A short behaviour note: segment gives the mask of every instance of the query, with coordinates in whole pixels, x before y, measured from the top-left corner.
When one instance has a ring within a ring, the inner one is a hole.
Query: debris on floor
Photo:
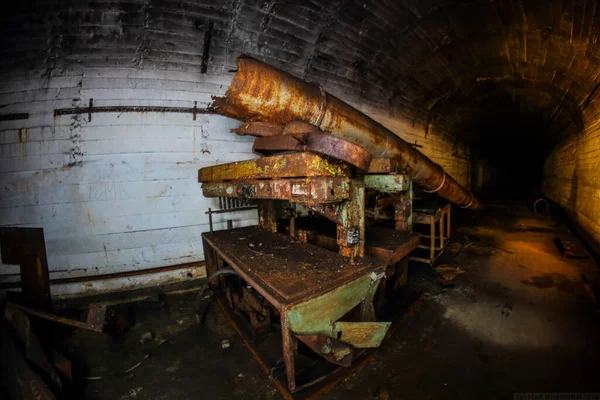
[[[140,337],[140,341],[143,345],[144,344],[150,341],[154,338],[154,336],[152,332],[146,332]]]
[[[589,254],[585,248],[579,243],[575,240],[569,240],[565,239],[555,238],[554,241],[562,257],[574,259],[585,259],[589,258]]]
[[[456,277],[465,273],[465,271],[457,267],[453,267],[446,265],[440,265],[442,266],[435,267],[434,270],[441,275],[443,279],[447,281],[451,281],[455,279]]]

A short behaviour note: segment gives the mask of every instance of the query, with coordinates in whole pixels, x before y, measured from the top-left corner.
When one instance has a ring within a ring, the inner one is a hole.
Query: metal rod
[[[258,208],[258,206],[246,206],[248,207],[243,207],[227,209],[217,210],[211,210],[209,207],[209,211],[208,211],[204,213],[209,215],[213,214],[220,214],[234,212],[250,210],[253,210]]]
[[[102,326],[93,324],[85,323],[80,321],[67,318],[44,312],[26,307],[17,304],[9,303],[8,306],[11,307],[15,307],[21,310],[30,315],[47,320],[71,326],[75,327],[89,330],[97,332],[102,332]]]
[[[118,273],[94,275],[70,278],[64,278],[54,279],[50,281],[51,285],[83,283],[95,281],[115,279],[129,277],[141,276],[185,269],[193,267],[200,267],[204,265],[204,261],[196,262],[164,267],[160,267],[148,269],[123,272]],[[14,282],[4,282],[0,283],[0,289],[6,289],[19,288],[22,284],[18,281]]]
[[[307,122],[333,135],[362,147],[375,157],[395,159],[416,183],[448,200],[465,208],[478,209],[481,205],[471,192],[459,184],[444,172],[443,168],[431,160],[391,131],[356,109],[326,92],[318,85],[304,81],[258,60],[247,57],[240,57],[237,61],[238,70],[225,96],[214,100],[213,108],[217,113],[244,121],[255,121],[286,124],[296,121]]]
[[[107,113],[144,112],[180,113],[201,114],[214,114],[214,111],[209,107],[204,108],[190,107],[172,107],[150,106],[111,106],[91,107],[86,107],[70,108],[54,109],[54,116],[78,114]]]

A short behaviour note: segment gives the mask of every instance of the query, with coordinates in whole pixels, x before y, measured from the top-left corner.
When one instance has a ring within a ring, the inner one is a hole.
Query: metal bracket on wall
[[[90,98],[88,107],[64,108],[54,110],[54,116],[81,114],[88,114],[89,122],[93,113],[119,113],[132,112],[147,113],[151,112],[168,113],[188,113],[193,114],[193,120],[196,120],[197,114],[215,114],[214,109],[211,107],[197,108],[197,101],[194,101],[194,107],[174,107],[152,106],[107,106],[93,107],[93,98]]]

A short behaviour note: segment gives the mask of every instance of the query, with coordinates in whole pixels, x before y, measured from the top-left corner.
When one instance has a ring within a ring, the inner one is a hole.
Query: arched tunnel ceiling
[[[593,1],[569,1],[523,0],[508,1],[380,0],[296,1],[274,0],[263,2],[240,0],[228,4],[232,24],[223,25],[228,29],[216,33],[224,40],[225,66],[233,69],[233,60],[239,49],[309,80],[320,82],[326,87],[351,98],[360,97],[379,106],[386,106],[393,116],[402,116],[415,123],[423,123],[428,130],[433,125],[442,131],[471,142],[483,134],[473,131],[472,123],[504,110],[534,113],[553,131],[559,132],[579,118],[580,111],[589,101],[600,83],[600,5]]]
[[[212,31],[206,72],[219,75],[235,68],[235,60],[241,53],[251,55],[305,79],[318,82],[331,92],[354,104],[362,103],[429,131],[433,130],[474,143],[484,137],[485,122],[493,123],[507,114],[526,113],[538,119],[538,126],[555,134],[581,123],[581,112],[600,89],[600,4],[593,0],[477,0],[467,1],[445,0],[123,0],[98,1],[53,0],[10,3],[18,12],[3,14],[3,43],[8,56],[1,67],[9,70],[38,69],[42,66],[48,73],[56,74],[68,65],[105,65],[130,66],[149,69],[198,73],[208,25]],[[10,39],[25,32],[32,37],[24,43]]]

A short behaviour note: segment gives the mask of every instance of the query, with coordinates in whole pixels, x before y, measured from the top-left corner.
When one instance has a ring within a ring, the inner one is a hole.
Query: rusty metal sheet
[[[410,180],[405,175],[379,174],[373,175],[365,175],[363,178],[366,188],[371,189],[377,190],[381,192],[388,193],[393,193],[398,192],[405,191],[410,189]]]
[[[257,137],[254,142],[253,147],[253,153],[261,155],[269,155],[273,153],[284,151],[302,151],[302,147],[300,144],[300,140],[293,136],[279,135],[280,136],[264,137]]]
[[[92,315],[92,321],[84,322],[67,318],[53,314],[40,311],[19,305],[10,303],[8,303],[6,308],[11,307],[17,308],[30,315],[39,318],[58,323],[71,326],[78,328],[85,329],[97,332],[102,332],[103,326],[104,316],[106,309],[106,305],[92,305],[89,312],[88,317]]]
[[[290,328],[295,335],[309,335],[322,333],[330,337],[337,338],[332,322],[337,321],[357,306],[366,304],[370,307],[361,307],[362,319],[369,321],[372,316],[370,312],[362,312],[372,308],[372,295],[376,290],[384,274],[383,268],[374,270],[369,273],[351,281],[346,281],[345,284],[316,297],[300,302],[287,310],[286,315]]]
[[[251,180],[224,182],[211,182],[203,183],[202,188],[204,197],[232,197],[237,198],[260,199],[289,200],[287,201],[305,203],[309,205],[339,202],[350,198],[350,179],[339,177],[314,177],[316,178],[292,179]]]
[[[333,330],[334,336],[339,340],[356,348],[374,348],[379,347],[391,323],[392,322],[345,322],[339,321],[334,323]]]
[[[283,132],[283,127],[281,124],[277,124],[265,122],[246,122],[237,128],[231,129],[231,132],[243,136],[247,135],[256,136],[265,136],[265,137],[281,135]]]
[[[237,61],[238,70],[224,97],[216,98],[212,105],[214,110],[219,114],[245,121],[255,121],[285,124],[295,121],[303,121],[311,124],[326,132],[362,147],[375,157],[394,159],[416,183],[428,190],[465,208],[478,209],[481,205],[471,192],[462,186],[444,171],[442,167],[435,163],[397,135],[374,120],[336,97],[329,94],[318,85],[304,81],[258,60],[248,57],[240,57]]]
[[[345,367],[350,367],[354,356],[354,349],[346,344],[322,334],[318,334],[314,335],[296,335],[296,337],[310,348],[310,349],[330,362]]]
[[[88,313],[87,320],[88,329],[99,332],[103,330],[107,305],[103,303],[93,303],[95,304],[90,304]]]
[[[397,262],[408,256],[412,251],[416,249],[420,242],[420,234],[414,233],[402,232],[391,228],[381,227],[369,227],[366,231],[365,254],[374,258],[386,265],[392,265]],[[321,234],[314,231],[298,230],[308,243],[333,251],[338,251],[339,247],[336,238]]]
[[[366,240],[365,253],[388,265],[394,264],[410,254],[420,243],[420,234],[399,231],[392,228],[385,227],[373,226],[366,230]]]
[[[270,232],[254,227],[247,227],[230,230],[216,231],[212,233],[203,233],[202,238],[233,268],[276,308],[281,308],[322,295],[346,283],[351,282],[374,271],[383,270],[383,266],[369,258],[357,259],[353,265],[348,259],[338,254],[307,243],[301,243],[286,235]],[[368,276],[361,282],[366,287],[375,282]],[[365,296],[357,297],[357,303]]]
[[[351,171],[348,165],[339,161],[328,159],[320,155],[314,153],[306,152],[272,156],[256,159],[236,162],[218,165],[202,168],[198,171],[198,182],[216,182],[247,179],[269,179],[326,176],[350,176]]]
[[[305,133],[292,136],[259,137],[254,141],[253,152],[260,154],[267,154],[277,151],[309,151],[325,155],[340,160],[344,161],[364,171],[368,170],[372,157],[368,152],[359,146],[329,134],[317,133]]]
[[[293,122],[286,124],[283,129],[283,135],[297,135],[309,133],[323,133],[323,131],[314,125],[303,121],[293,121]]]
[[[387,158],[383,158],[373,157],[369,166],[368,171],[369,174],[374,174],[397,173],[401,173],[402,169],[397,161],[392,159]]]

